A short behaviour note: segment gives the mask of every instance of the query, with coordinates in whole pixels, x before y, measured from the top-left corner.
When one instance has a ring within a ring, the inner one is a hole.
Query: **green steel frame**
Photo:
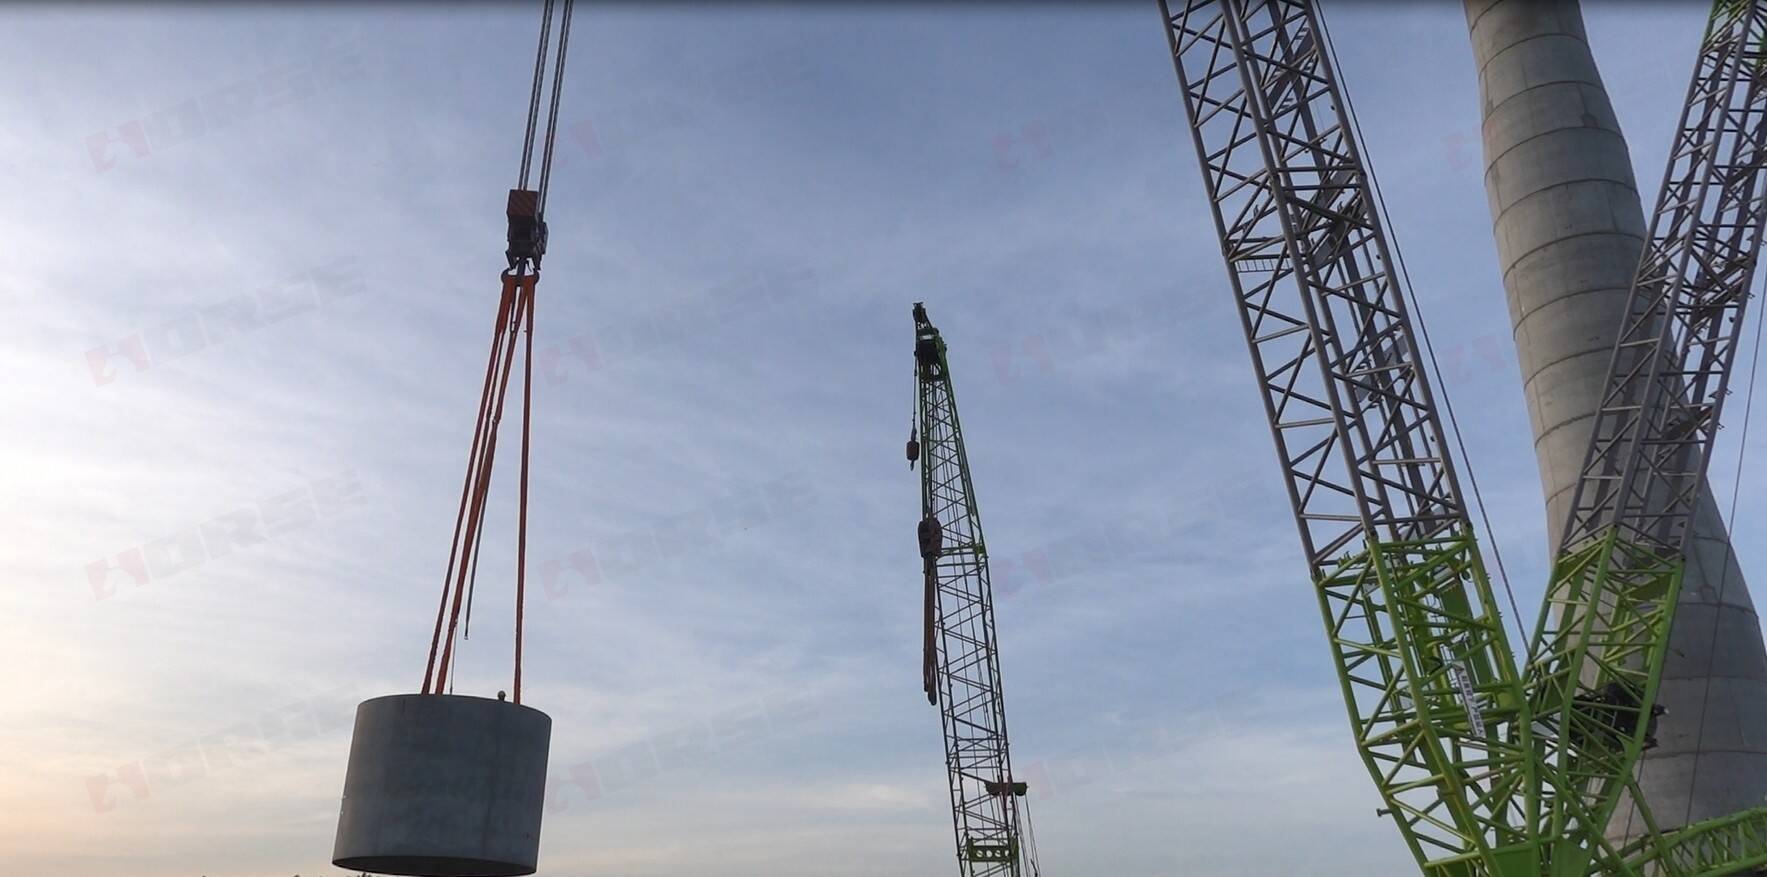
[[[1673,142],[1669,162],[1600,406],[1528,660],[1526,675],[1532,712],[1540,722],[1545,803],[1539,833],[1552,840],[1554,872],[1570,876],[1613,854],[1602,832],[1626,791],[1648,738],[1696,506],[1704,482],[1755,270],[1767,208],[1767,80],[1759,69],[1767,44],[1767,2],[1720,0],[1711,16]],[[1659,848],[1656,860],[1675,866],[1646,806],[1639,807]]]
[[[966,877],[1018,877],[1038,874],[1034,846],[1023,843],[1029,825],[1018,804],[1027,786],[1014,780],[1011,768],[986,547],[956,407],[944,340],[917,302],[914,309],[916,328],[916,427],[922,498],[920,538],[927,598],[926,679],[928,697],[940,704],[960,873]]]
[[[1658,836],[1648,836],[1639,839],[1621,851],[1631,872],[1649,877],[1657,875],[1700,875],[1706,877],[1747,873],[1767,868],[1767,810],[1757,808],[1730,816],[1706,821]]]
[[[1767,812],[1754,811],[1669,832],[1652,830],[1645,841],[1616,850],[1602,834],[1646,744],[1682,567],[1687,524],[1704,472],[1759,246],[1763,211],[1763,89],[1756,77],[1767,37],[1767,0],[1718,3],[1705,39],[1634,296],[1581,486],[1523,677],[1515,666],[1437,417],[1392,258],[1317,10],[1310,0],[1161,0],[1160,7],[1230,278],[1361,756],[1424,874],[1445,877],[1613,874],[1717,877],[1767,863]]]
[[[1161,6],[1231,282],[1361,754],[1403,837],[1428,874],[1471,875],[1491,859],[1530,854],[1513,826],[1527,824],[1532,771],[1526,722],[1517,721],[1523,692],[1446,447],[1383,232],[1309,3],[1198,2]]]

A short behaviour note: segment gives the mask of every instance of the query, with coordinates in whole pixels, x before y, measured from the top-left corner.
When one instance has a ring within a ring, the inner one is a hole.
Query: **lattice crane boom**
[[[1572,874],[1608,852],[1601,833],[1629,786],[1660,709],[1655,702],[1689,546],[1693,514],[1710,460],[1767,217],[1767,40],[1767,1],[1723,0],[1714,5],[1671,148],[1670,159],[1609,371],[1528,660],[1526,681],[1533,713],[1540,722],[1545,799],[1540,830],[1557,845],[1550,855],[1556,873]],[[1642,805],[1652,846],[1671,844]]]
[[[1524,844],[1511,826],[1524,822],[1530,767],[1520,685],[1426,379],[1403,295],[1311,3],[1195,0],[1160,4],[1236,302],[1355,733],[1358,750],[1411,850],[1429,873],[1450,874]]]
[[[1587,873],[1720,876],[1767,864],[1767,810],[1750,811],[1614,848],[1601,834],[1646,741],[1696,493],[1702,483],[1762,234],[1767,0],[1719,0],[1705,39],[1600,419],[1524,676],[1516,671],[1419,356],[1402,287],[1317,10],[1311,0],[1161,0],[1160,5],[1232,287],[1362,758],[1425,874],[1581,877]]]
[[[940,706],[960,873],[966,877],[1034,877],[1039,873],[1027,813],[1021,812],[1020,800],[1026,793],[1026,783],[1015,780],[1011,768],[986,549],[955,402],[944,339],[929,321],[922,303],[914,304],[916,399],[915,426],[907,449],[911,466],[919,460],[922,515],[917,528],[923,567],[926,625],[923,679],[929,701]]]

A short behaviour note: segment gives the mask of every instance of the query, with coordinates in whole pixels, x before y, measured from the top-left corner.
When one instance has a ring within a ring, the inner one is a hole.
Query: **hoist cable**
[[[522,404],[522,434],[517,543],[514,700],[520,704],[525,602],[526,547],[533,362],[534,295],[539,255],[544,252],[544,222],[540,222],[531,250],[517,250],[517,199],[511,194],[510,270],[502,274],[502,289],[446,571],[425,668],[423,693],[453,692],[451,674],[457,655],[456,633],[468,639],[476,594],[476,581],[499,430],[520,334],[525,332]],[[556,3],[545,0],[530,92],[517,189],[535,193],[533,221],[542,213],[554,150],[573,1],[565,0],[559,25],[557,55],[552,64],[552,83],[536,190],[528,190],[533,171]]]
[[[558,121],[565,64],[567,52],[573,0],[564,0],[557,49],[547,126],[544,142],[538,189],[538,212],[543,218]],[[549,9],[552,0],[548,0]]]
[[[537,130],[538,114],[542,93],[543,77],[552,21],[553,0],[545,0],[542,25],[536,57],[519,177],[518,188],[526,189],[529,178],[535,135]]]
[[[918,440],[918,428],[921,414],[920,409],[921,400],[920,395],[920,385],[918,373],[914,375],[913,399],[911,406],[911,428],[910,441]],[[911,471],[916,464],[915,460],[910,460],[909,467]]]
[[[1503,560],[1497,535],[1493,528],[1447,388],[1438,360],[1434,352],[1425,320],[1380,188],[1376,181],[1364,137],[1347,88],[1340,87],[1337,92],[1342,98],[1356,148],[1360,155],[1365,179],[1392,247],[1392,254],[1411,304],[1412,313],[1443,404],[1443,409],[1465,470],[1472,496],[1491,546],[1492,556],[1514,617],[1520,644],[1526,649],[1527,635],[1517,601]],[[1342,68],[1321,12],[1317,17],[1321,44],[1333,68],[1342,76]]]

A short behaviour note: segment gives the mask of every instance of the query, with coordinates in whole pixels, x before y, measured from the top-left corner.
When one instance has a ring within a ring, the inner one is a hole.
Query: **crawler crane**
[[[1008,746],[987,554],[954,397],[945,341],[928,318],[923,303],[914,304],[916,413],[906,452],[911,466],[919,462],[922,503],[917,531],[924,583],[923,687],[930,703],[940,706],[960,874],[967,877],[1037,877],[1039,871],[1027,808],[1020,808],[1028,786],[1013,777]]]

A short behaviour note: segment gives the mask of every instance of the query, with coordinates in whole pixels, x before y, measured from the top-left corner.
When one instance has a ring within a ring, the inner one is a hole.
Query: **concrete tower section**
[[[1580,8],[1576,0],[1464,0],[1480,83],[1485,181],[1546,503],[1550,550],[1555,550],[1579,472],[1647,227],[1628,150],[1588,44]],[[1658,725],[1659,746],[1646,753],[1640,775],[1644,797],[1666,829],[1767,802],[1767,654],[1750,596],[1709,487],[1698,510],[1694,548],[1674,626],[1659,701],[1668,711]],[[1642,827],[1629,804],[1616,812],[1609,836],[1636,835]],[[1645,136],[1669,137],[1676,118],[1671,114]],[[1664,87],[1683,90],[1694,58]],[[1653,201],[1661,170],[1648,173]]]

